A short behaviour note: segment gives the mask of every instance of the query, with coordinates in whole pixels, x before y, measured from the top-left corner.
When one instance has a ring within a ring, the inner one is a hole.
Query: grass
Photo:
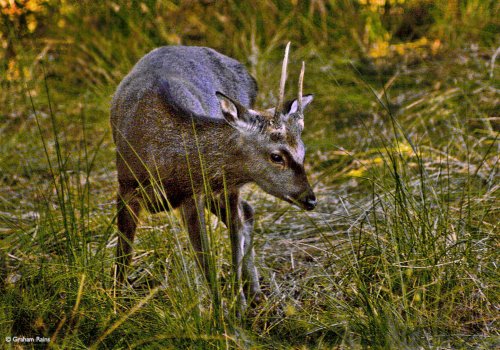
[[[498,313],[499,298],[498,271],[498,62],[491,76],[491,58],[495,50],[495,2],[466,1],[454,19],[443,15],[439,6],[431,7],[433,25],[425,28],[429,45],[398,39],[396,28],[384,27],[384,17],[349,1],[320,1],[313,5],[291,2],[243,3],[183,6],[168,2],[143,2],[148,10],[134,10],[126,4],[60,8],[49,2],[46,13],[38,13],[39,28],[32,35],[7,22],[16,63],[2,75],[0,165],[0,336],[50,337],[52,348],[336,348],[493,348],[499,346]],[[178,42],[211,46],[245,62],[260,85],[259,103],[271,105],[279,78],[278,64],[284,42],[293,41],[290,78],[297,76],[300,60],[306,60],[305,92],[315,92],[315,100],[307,114],[304,139],[308,147],[308,170],[320,203],[317,210],[308,214],[266,195],[252,185],[245,189],[245,196],[256,210],[256,251],[267,299],[241,321],[229,311],[235,300],[231,285],[229,239],[225,227],[213,217],[209,221],[217,299],[203,280],[178,214],[144,215],[135,244],[132,287],[117,297],[110,274],[116,244],[114,148],[108,126],[109,99],[116,85],[139,57],[155,46]],[[388,50],[370,57],[383,36],[390,35]],[[460,26],[474,8],[483,20]],[[35,349],[45,344],[23,344]],[[64,30],[55,25],[66,20]]]

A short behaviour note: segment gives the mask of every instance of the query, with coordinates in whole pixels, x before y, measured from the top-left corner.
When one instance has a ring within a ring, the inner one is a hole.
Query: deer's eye
[[[284,164],[284,159],[280,154],[276,153],[271,153],[271,160],[273,163],[280,164]]]

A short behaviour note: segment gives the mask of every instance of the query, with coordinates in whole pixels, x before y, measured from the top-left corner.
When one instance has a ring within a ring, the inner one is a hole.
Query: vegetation
[[[260,348],[264,349],[355,348],[493,348],[499,346],[499,229],[498,172],[500,127],[498,65],[499,2],[491,0],[430,1],[295,0],[257,1],[156,1],[74,2],[63,0],[0,0],[0,85],[0,341],[3,347],[44,348],[48,343],[7,343],[5,337],[50,337],[51,348]],[[260,85],[259,104],[270,105],[275,99],[284,44],[292,42],[290,78],[297,76],[300,61],[306,61],[305,93],[315,93],[315,100],[306,116],[304,138],[308,148],[308,169],[319,199],[318,209],[308,214],[269,196],[251,185],[244,193],[256,210],[256,250],[267,298],[240,321],[231,311],[235,299],[230,287],[229,240],[224,226],[213,217],[208,224],[220,299],[212,297],[195,261],[177,213],[146,215],[139,230],[130,288],[116,296],[110,272],[116,243],[114,148],[109,130],[108,109],[113,90],[135,62],[152,48],[168,44],[208,45],[245,63]]]

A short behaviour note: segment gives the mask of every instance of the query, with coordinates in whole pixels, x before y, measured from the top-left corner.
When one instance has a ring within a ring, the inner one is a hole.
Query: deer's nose
[[[311,194],[307,196],[304,201],[304,208],[309,211],[309,210],[313,210],[316,206],[317,202],[316,198],[314,194]]]

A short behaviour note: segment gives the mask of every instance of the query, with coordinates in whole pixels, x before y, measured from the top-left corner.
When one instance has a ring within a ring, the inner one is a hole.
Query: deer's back
[[[147,93],[158,93],[162,95],[165,102],[183,114],[196,117],[200,117],[222,119],[220,105],[214,92],[219,91],[237,100],[245,106],[252,106],[256,96],[257,87],[255,82],[242,64],[235,60],[219,53],[212,49],[204,47],[178,46],[165,46],[152,51],[139,60],[132,70],[119,85],[114,97],[112,105],[112,118],[115,113],[120,117],[120,111],[114,112],[114,110],[124,107],[128,110],[133,109]]]

